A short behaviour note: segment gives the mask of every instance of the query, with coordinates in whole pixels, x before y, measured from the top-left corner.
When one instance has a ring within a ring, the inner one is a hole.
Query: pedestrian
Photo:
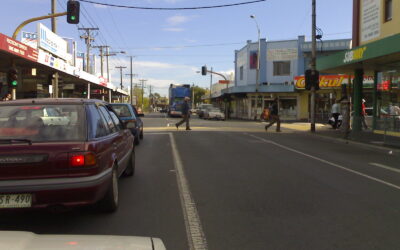
[[[7,101],[12,100],[12,95],[10,93],[6,93],[8,94],[1,100],[3,101]]]
[[[184,100],[184,102],[182,106],[182,113],[183,119],[179,122],[175,124],[176,128],[178,129],[180,125],[186,122],[186,130],[191,130],[189,123],[190,114],[189,111],[190,110],[189,103],[190,98],[189,97],[185,97]]]
[[[334,119],[335,120],[333,125],[333,129],[337,129],[338,127],[339,118],[340,114],[340,107],[339,100],[338,100],[332,105],[331,112],[332,116]]]
[[[275,123],[277,123],[276,128],[276,132],[281,132],[280,127],[280,122],[278,106],[278,100],[276,97],[273,102],[271,107],[269,116],[270,120],[270,122],[269,124],[265,126],[265,130],[267,131],[269,127],[270,127]]]
[[[367,116],[366,109],[366,104],[365,106],[366,100],[364,99],[362,99],[362,105],[361,120],[362,124],[364,128],[364,129],[368,129],[368,126],[366,122],[366,114]]]

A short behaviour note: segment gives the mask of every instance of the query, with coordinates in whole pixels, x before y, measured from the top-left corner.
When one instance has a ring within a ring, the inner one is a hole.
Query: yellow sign
[[[324,76],[320,76],[319,87],[322,88],[330,88],[341,87],[342,84],[344,80],[347,80],[348,76],[346,75],[326,75]],[[295,82],[295,87],[298,89],[305,89],[305,77],[303,76],[298,76],[294,78]]]
[[[363,59],[364,53],[367,49],[367,47],[362,47],[351,51],[349,51],[345,53],[345,57],[343,61],[344,63],[348,63],[356,60],[360,60]]]

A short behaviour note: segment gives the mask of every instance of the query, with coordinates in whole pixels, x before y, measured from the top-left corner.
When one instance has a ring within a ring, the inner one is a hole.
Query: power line
[[[245,42],[235,42],[233,43],[223,43],[209,44],[191,45],[173,46],[166,46],[148,47],[140,47],[134,48],[135,47],[120,48],[116,48],[119,49],[128,49],[132,50],[151,49],[168,49],[187,48],[204,47],[223,46],[232,45],[245,44]]]
[[[120,5],[104,3],[88,0],[80,0],[78,1],[94,4],[111,7],[126,8],[132,9],[151,10],[191,10],[206,9],[219,8],[236,6],[243,5],[252,4],[261,2],[265,2],[267,0],[258,0],[243,2],[228,4],[209,6],[190,7],[172,8],[151,7],[127,6],[125,5]]]

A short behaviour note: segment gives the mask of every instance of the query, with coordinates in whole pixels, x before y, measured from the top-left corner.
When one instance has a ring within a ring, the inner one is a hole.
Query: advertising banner
[[[336,88],[340,88],[342,84],[349,84],[349,76],[351,80],[355,77],[354,76],[344,75],[321,75],[320,78],[319,86],[321,89]],[[305,77],[303,76],[296,76],[294,79],[296,89],[305,89]],[[365,87],[370,88],[373,86],[374,78],[371,76],[365,76],[363,82],[364,89]]]
[[[365,42],[379,37],[380,36],[380,32],[381,26],[380,28],[381,17],[380,19],[381,13],[381,0],[362,0],[361,15],[361,42]]]
[[[33,48],[37,49],[37,33],[35,32],[30,32],[22,31],[21,34],[21,42]]]
[[[268,49],[267,52],[267,60],[270,61],[287,61],[294,60],[298,58],[298,49],[296,48],[285,48],[281,49]]]
[[[0,33],[0,50],[6,51],[7,52],[24,58],[35,62],[38,60],[38,50],[35,49],[24,44],[9,37],[5,35]]]
[[[63,59],[66,60],[70,59],[67,52],[67,41],[60,37],[54,33],[49,29],[42,24],[40,22],[37,27],[38,27],[38,47],[43,49],[49,52],[54,55]]]
[[[258,58],[257,51],[251,51],[250,54],[250,69],[257,69],[257,64]]]

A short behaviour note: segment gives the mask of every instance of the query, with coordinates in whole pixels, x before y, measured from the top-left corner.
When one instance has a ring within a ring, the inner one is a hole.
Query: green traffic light
[[[86,91],[82,93],[85,95],[88,93]]]
[[[14,81],[13,80],[11,84],[13,85],[11,86],[17,86],[18,82],[15,80]]]
[[[76,18],[75,16],[71,16],[70,19],[74,21]]]

